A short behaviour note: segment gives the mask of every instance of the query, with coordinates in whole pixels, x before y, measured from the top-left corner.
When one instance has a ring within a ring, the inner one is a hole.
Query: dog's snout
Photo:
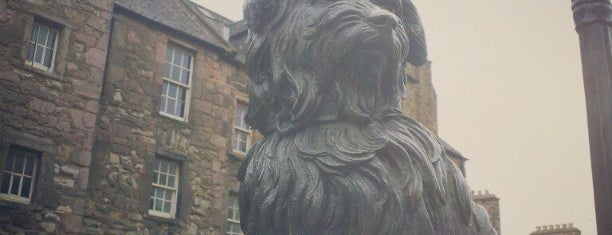
[[[391,13],[385,10],[378,9],[370,12],[370,13],[366,18],[367,23],[375,27],[380,28],[392,28],[397,26],[398,22],[395,16]]]

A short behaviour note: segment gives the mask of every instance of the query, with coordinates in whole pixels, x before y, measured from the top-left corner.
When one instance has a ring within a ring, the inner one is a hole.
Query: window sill
[[[182,123],[187,123],[187,122],[186,118],[184,118],[172,115],[173,114],[164,113],[166,112],[159,111],[158,114],[163,117],[168,118],[173,120],[178,121]]]
[[[19,204],[24,205],[29,205],[30,203],[30,199],[25,199],[21,197],[5,194],[0,194],[0,200],[3,200],[7,202]]]
[[[161,223],[173,224],[179,224],[177,219],[175,218],[168,218],[155,215],[147,213],[144,217],[145,218],[149,220]]]
[[[38,75],[53,79],[58,81],[62,81],[63,79],[63,75],[55,72],[48,72],[36,67],[31,66],[24,63],[17,63],[15,64],[17,68],[25,70],[28,72],[34,73]]]
[[[232,156],[242,161],[243,159],[244,161],[246,157],[246,153],[244,153],[232,150],[229,150],[228,153],[228,155]]]

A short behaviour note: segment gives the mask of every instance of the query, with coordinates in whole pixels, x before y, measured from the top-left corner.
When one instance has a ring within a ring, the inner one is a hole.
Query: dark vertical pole
[[[594,188],[598,235],[612,235],[612,8],[610,0],[572,0],[572,7],[577,31],[579,35],[585,91],[586,96],[591,160]]]

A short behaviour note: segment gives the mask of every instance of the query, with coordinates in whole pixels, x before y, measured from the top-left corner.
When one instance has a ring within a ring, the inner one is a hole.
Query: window
[[[9,153],[5,163],[4,171],[2,177],[2,184],[0,190],[0,197],[4,199],[22,203],[29,204],[31,199],[34,186],[34,182],[36,177],[39,154],[31,151],[11,146],[9,149]]]
[[[178,194],[179,176],[179,165],[175,162],[157,158],[153,163],[152,186],[152,190],[150,198],[149,214],[165,218],[175,218]]]
[[[163,71],[163,79],[161,95],[160,113],[182,120],[186,119],[188,108],[189,92],[192,73],[192,55],[184,50],[169,44],[167,50]]]
[[[229,235],[241,235],[243,234],[240,226],[240,217],[238,201],[238,195],[233,193],[230,193],[228,201],[227,227],[226,234]]]
[[[234,130],[233,135],[233,151],[240,153],[246,153],[250,144],[250,140],[251,132],[250,128],[244,119],[246,115],[248,105],[242,102],[237,102],[235,114]]]
[[[48,72],[52,72],[54,64],[58,38],[58,31],[53,28],[43,24],[35,20],[33,24],[28,43],[28,51],[26,63],[36,68],[44,70]]]

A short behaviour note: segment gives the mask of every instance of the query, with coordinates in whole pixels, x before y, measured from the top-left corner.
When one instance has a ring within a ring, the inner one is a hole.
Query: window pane
[[[27,43],[29,44],[28,51],[28,61],[33,61],[34,57],[35,49],[36,47],[34,43],[30,42],[31,43]]]
[[[168,185],[166,186],[170,187],[174,187],[175,185],[175,177],[173,176],[168,176]]]
[[[34,22],[32,26],[32,30],[31,34],[30,41],[35,42],[36,42],[36,38],[38,37],[39,24],[35,22]]]
[[[235,114],[235,121],[234,125],[240,127],[241,125],[241,121],[243,117],[241,115],[239,111],[238,113],[238,109]]]
[[[187,89],[183,87],[178,87],[178,94],[177,99],[181,101],[185,101],[186,99],[186,91]]]
[[[16,195],[20,195],[18,193],[19,188],[19,184],[21,180],[21,177],[19,176],[13,175],[13,181],[10,183],[12,184],[10,194]]]
[[[239,134],[240,138],[240,142],[241,141],[246,143],[248,138],[248,134],[241,131],[239,131],[240,135]]]
[[[48,48],[54,48],[54,46],[56,38],[56,32],[52,31],[49,31],[49,37],[47,41],[47,44],[46,44]]]
[[[0,193],[5,193],[6,195],[9,191],[9,188],[10,184],[11,174],[7,173],[4,173],[3,176],[2,183],[0,191]]]
[[[167,95],[168,90],[168,86],[169,82],[165,81],[162,84],[162,95]]]
[[[244,152],[246,152],[247,148],[246,147],[246,142],[240,142],[239,145],[239,151]]]
[[[39,30],[38,37],[36,42],[39,44],[45,45],[47,38],[47,29],[43,27],[39,27]]]
[[[24,176],[23,180],[21,192],[21,197],[24,197],[29,198],[30,196],[30,190],[32,179],[33,178],[25,177]]]
[[[169,87],[168,96],[176,99],[177,97],[178,90],[178,86],[174,84],[169,83]]]
[[[189,70],[185,69],[182,70],[181,78],[180,82],[185,85],[188,85],[189,79],[189,74],[190,74]]]
[[[170,213],[171,205],[171,203],[167,201],[165,202],[164,203],[164,207],[163,212],[168,213]]]
[[[173,192],[169,191],[170,190],[166,190],[165,189],[166,193],[164,198],[167,200],[172,200],[173,197],[172,196]]]
[[[53,50],[47,49],[46,51],[45,49],[45,54],[44,58],[43,65],[48,68],[51,67],[52,55]]]
[[[170,79],[178,82],[180,77],[180,71],[181,71],[180,67],[174,66],[172,66],[172,75]]]
[[[34,58],[34,62],[42,64],[43,49],[44,51],[43,47],[39,45],[40,46],[36,46],[35,56]]]
[[[167,176],[164,174],[160,174],[160,179],[159,184],[162,185],[167,185],[166,179],[167,181]]]
[[[168,62],[172,62],[173,49],[169,46],[167,47],[166,60]]]
[[[228,211],[227,217],[228,219],[232,219],[233,217],[233,212],[230,208]]]
[[[33,176],[33,172],[34,168],[35,158],[31,157],[30,156],[27,160],[25,170],[25,175],[32,176]]]
[[[171,65],[168,63],[164,63],[163,74],[164,78],[170,78],[171,69]]]
[[[185,53],[184,52],[183,57],[182,66],[189,69],[190,67],[191,56]]]
[[[167,109],[166,107],[167,113],[168,113],[178,116],[180,115],[178,114],[177,114],[175,110],[176,104],[176,100],[170,99],[168,99],[167,102]]]
[[[152,210],[154,209],[154,198],[150,198],[149,203],[149,209]]]
[[[169,173],[173,175],[176,175],[176,170],[177,166],[174,164],[173,163],[169,170]]]
[[[162,201],[158,199],[155,199],[155,206],[154,210],[157,211],[162,211]]]
[[[160,171],[163,173],[167,173],[168,171],[168,162],[164,161],[161,161],[161,166]]]
[[[162,95],[160,103],[160,111],[167,112],[166,110],[167,100],[166,96]]]
[[[9,158],[8,156],[5,168],[6,171],[12,171],[13,167],[13,164],[15,156],[15,153],[12,149],[9,154]]]
[[[13,168],[13,172],[21,174],[23,170],[24,162],[24,157],[22,156],[16,156],[15,163]],[[18,153],[21,154],[23,153]]]
[[[152,182],[157,184],[158,182],[158,174],[157,172],[153,172],[152,177]]]
[[[178,110],[178,114],[176,115],[183,117],[184,115],[184,102],[178,102],[178,107],[177,105]]]

